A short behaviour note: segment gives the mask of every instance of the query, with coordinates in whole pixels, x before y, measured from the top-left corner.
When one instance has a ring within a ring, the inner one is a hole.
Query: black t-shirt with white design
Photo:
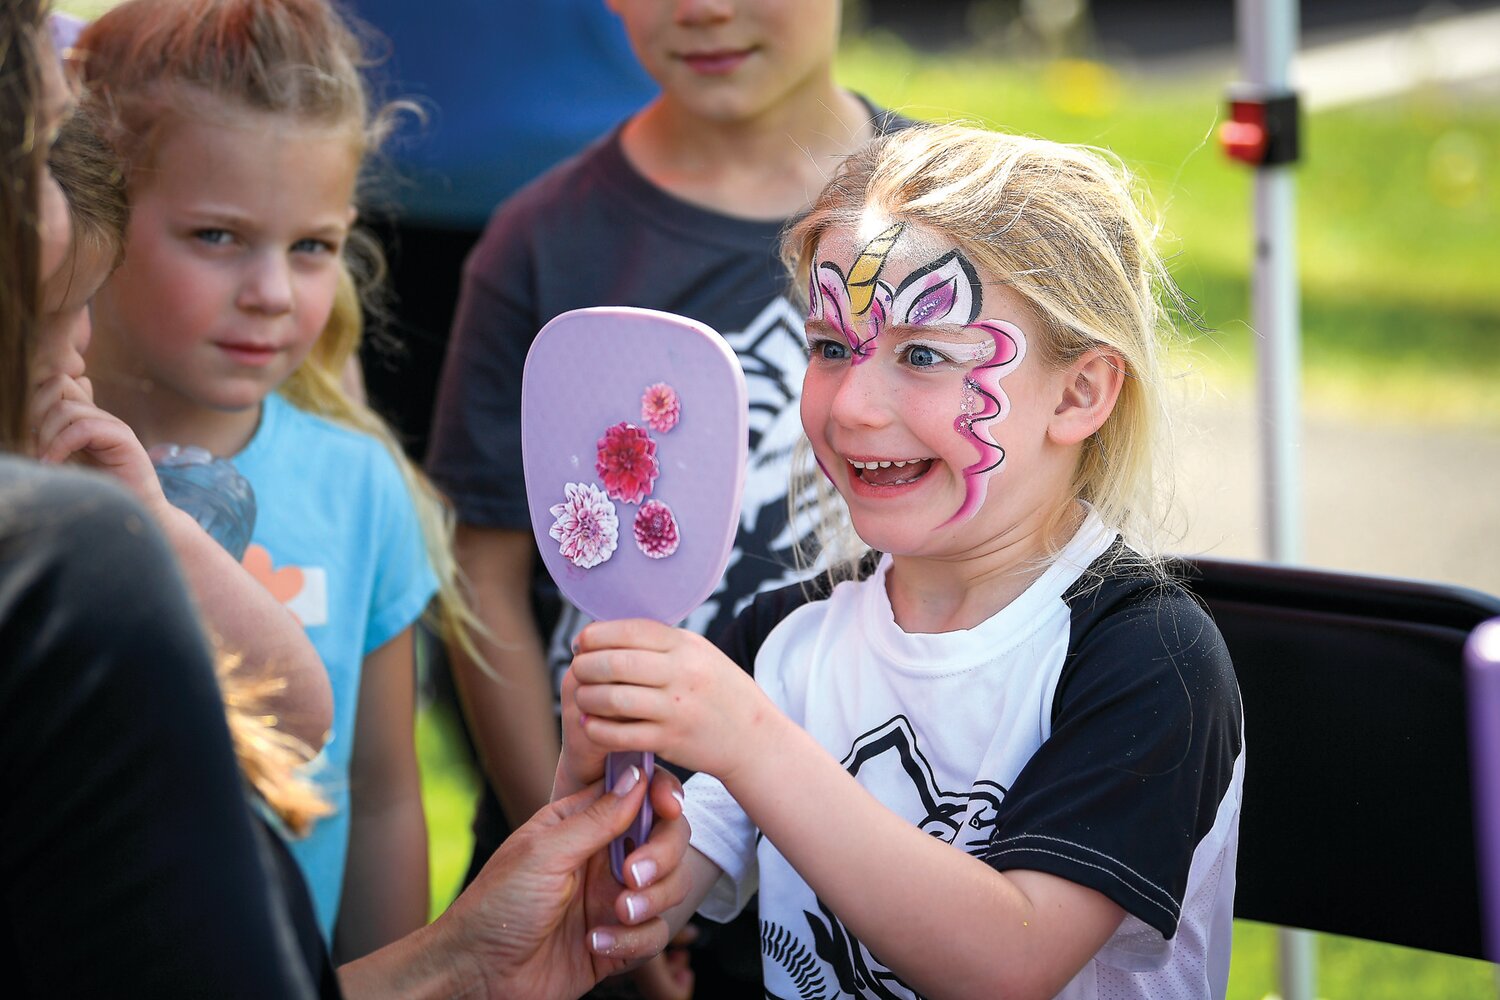
[[[1221,636],[1202,608],[1181,588],[1129,568],[1113,533],[1092,514],[1058,558],[1024,594],[975,629],[939,634],[907,634],[895,622],[886,591],[887,556],[866,579],[810,596],[797,586],[758,596],[720,643],[790,717],[805,728],[880,801],[921,828],[997,868],[1044,871],[1102,892],[1128,912],[1119,930],[1060,995],[1069,998],[1222,997],[1227,981],[1243,757],[1239,691]],[[693,844],[726,873],[699,912],[716,919],[729,918],[758,886],[763,966],[768,994],[780,997],[910,997],[916,994],[871,955],[764,838],[716,779],[698,774],[687,785]]]

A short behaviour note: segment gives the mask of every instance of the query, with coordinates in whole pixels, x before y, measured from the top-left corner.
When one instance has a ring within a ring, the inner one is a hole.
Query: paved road
[[[1305,563],[1313,565],[1454,583],[1500,595],[1500,430],[1375,423],[1352,418],[1311,415],[1305,420],[1302,449]],[[1189,522],[1182,550],[1238,558],[1262,558],[1259,504],[1259,442],[1252,399],[1245,397],[1195,403],[1179,445],[1179,496]]]
[[[1236,11],[1232,0],[1088,0],[1093,36],[1104,56],[1138,61],[1175,58],[1194,51],[1233,49]],[[1300,33],[1306,42],[1314,43],[1421,23],[1436,17],[1496,8],[1496,0],[1302,0],[1299,10]],[[971,39],[975,10],[984,6],[974,0],[862,0],[863,24],[894,32],[918,47],[935,50],[964,45]]]

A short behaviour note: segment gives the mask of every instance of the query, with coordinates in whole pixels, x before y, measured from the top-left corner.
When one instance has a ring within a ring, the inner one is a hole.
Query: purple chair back
[[[1467,681],[1476,843],[1484,909],[1485,944],[1490,961],[1500,962],[1500,618],[1492,618],[1475,628],[1466,642]]]

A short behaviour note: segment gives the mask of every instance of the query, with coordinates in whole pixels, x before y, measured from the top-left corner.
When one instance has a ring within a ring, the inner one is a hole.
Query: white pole
[[[1293,563],[1302,560],[1302,517],[1299,457],[1300,405],[1300,314],[1296,258],[1295,183],[1292,163],[1258,166],[1254,181],[1254,253],[1252,283],[1252,323],[1257,336],[1257,396],[1262,443],[1263,521],[1266,556],[1272,562]],[[1291,92],[1290,68],[1297,44],[1298,0],[1236,0],[1244,80],[1263,96]],[[1280,987],[1284,1000],[1314,1000],[1316,979],[1315,937],[1307,932],[1283,928],[1278,932]]]
[[[1252,294],[1253,325],[1257,333],[1257,387],[1262,439],[1263,506],[1262,510],[1266,557],[1276,563],[1297,563],[1303,559],[1302,506],[1300,459],[1300,328],[1298,280],[1296,268],[1295,181],[1289,164],[1257,169],[1254,186],[1255,254]]]

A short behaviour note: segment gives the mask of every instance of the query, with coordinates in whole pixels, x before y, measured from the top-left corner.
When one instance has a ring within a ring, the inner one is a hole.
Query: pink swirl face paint
[[[929,230],[887,220],[870,239],[843,246],[860,246],[845,275],[837,260],[825,258],[822,245],[816,251],[809,281],[809,327],[819,324],[832,328],[848,345],[851,365],[861,365],[877,354],[882,333],[899,329],[899,350],[928,349],[949,364],[966,367],[953,429],[978,452],[976,460],[964,468],[965,496],[957,509],[943,526],[969,519],[983,506],[990,477],[1004,468],[1005,452],[992,435],[993,426],[1007,416],[1011,405],[999,381],[1014,370],[1024,358],[1026,339],[1019,327],[1003,319],[983,317],[984,288],[977,268],[961,250]],[[981,340],[923,335],[913,328],[981,333]]]

